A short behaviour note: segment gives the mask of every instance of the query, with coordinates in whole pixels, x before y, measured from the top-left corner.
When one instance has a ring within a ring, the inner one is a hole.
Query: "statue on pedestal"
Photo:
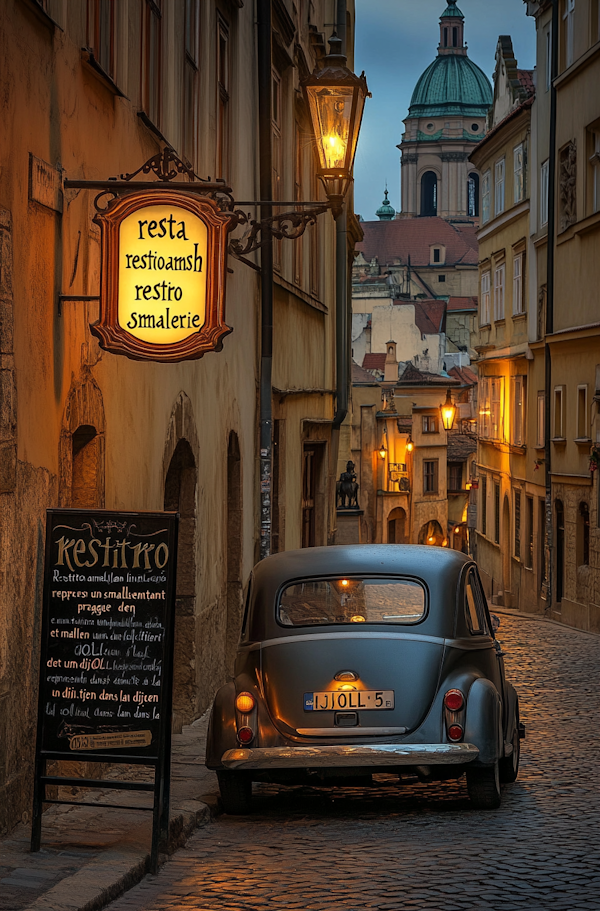
[[[357,478],[352,461],[347,461],[346,470],[342,472],[336,486],[336,507],[343,509],[359,509],[358,498],[358,487]]]

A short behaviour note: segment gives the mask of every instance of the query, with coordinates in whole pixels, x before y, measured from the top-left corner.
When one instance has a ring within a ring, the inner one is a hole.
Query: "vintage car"
[[[492,809],[500,805],[502,784],[517,779],[521,736],[517,691],[505,678],[502,650],[495,637],[476,563],[463,554],[440,547],[405,545],[355,545],[311,548],[274,555],[257,564],[250,579],[234,678],[217,692],[211,714],[207,742],[206,765],[217,772],[223,806],[228,814],[250,811],[253,781],[324,786],[370,784],[377,773],[395,773],[399,779],[444,780],[466,775],[468,793],[475,808]]]

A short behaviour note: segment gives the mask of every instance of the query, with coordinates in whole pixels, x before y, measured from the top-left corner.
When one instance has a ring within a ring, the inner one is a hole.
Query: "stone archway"
[[[164,510],[179,512],[180,516],[177,568],[175,620],[173,703],[173,732],[179,732],[184,724],[190,723],[197,717],[199,700],[196,620],[197,532],[198,441],[191,403],[183,391],[178,397],[171,413],[163,463],[164,479]]]
[[[437,520],[430,520],[421,527],[418,538],[418,543],[422,545],[438,546],[442,546],[443,542],[446,538],[440,524]]]

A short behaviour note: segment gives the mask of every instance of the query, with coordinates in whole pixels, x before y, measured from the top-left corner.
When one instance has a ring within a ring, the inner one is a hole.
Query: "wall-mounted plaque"
[[[223,337],[233,330],[225,324],[225,292],[227,236],[232,226],[231,215],[222,212],[211,199],[173,190],[138,191],[115,199],[93,219],[100,225],[102,241],[102,270],[99,321],[90,328],[105,350],[137,359],[172,362],[201,357],[208,351],[221,349]]]

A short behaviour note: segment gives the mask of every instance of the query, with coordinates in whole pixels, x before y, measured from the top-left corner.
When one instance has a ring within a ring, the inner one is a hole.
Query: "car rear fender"
[[[221,768],[221,757],[227,749],[234,749],[238,747],[236,732],[234,702],[236,691],[234,682],[230,681],[219,689],[216,694],[210,716],[207,736],[205,765],[212,769]]]
[[[487,679],[481,677],[474,680],[467,695],[467,706],[464,739],[465,743],[471,743],[478,747],[480,754],[475,764],[480,765],[491,765],[504,755],[502,723],[502,707],[500,695],[492,682]]]

